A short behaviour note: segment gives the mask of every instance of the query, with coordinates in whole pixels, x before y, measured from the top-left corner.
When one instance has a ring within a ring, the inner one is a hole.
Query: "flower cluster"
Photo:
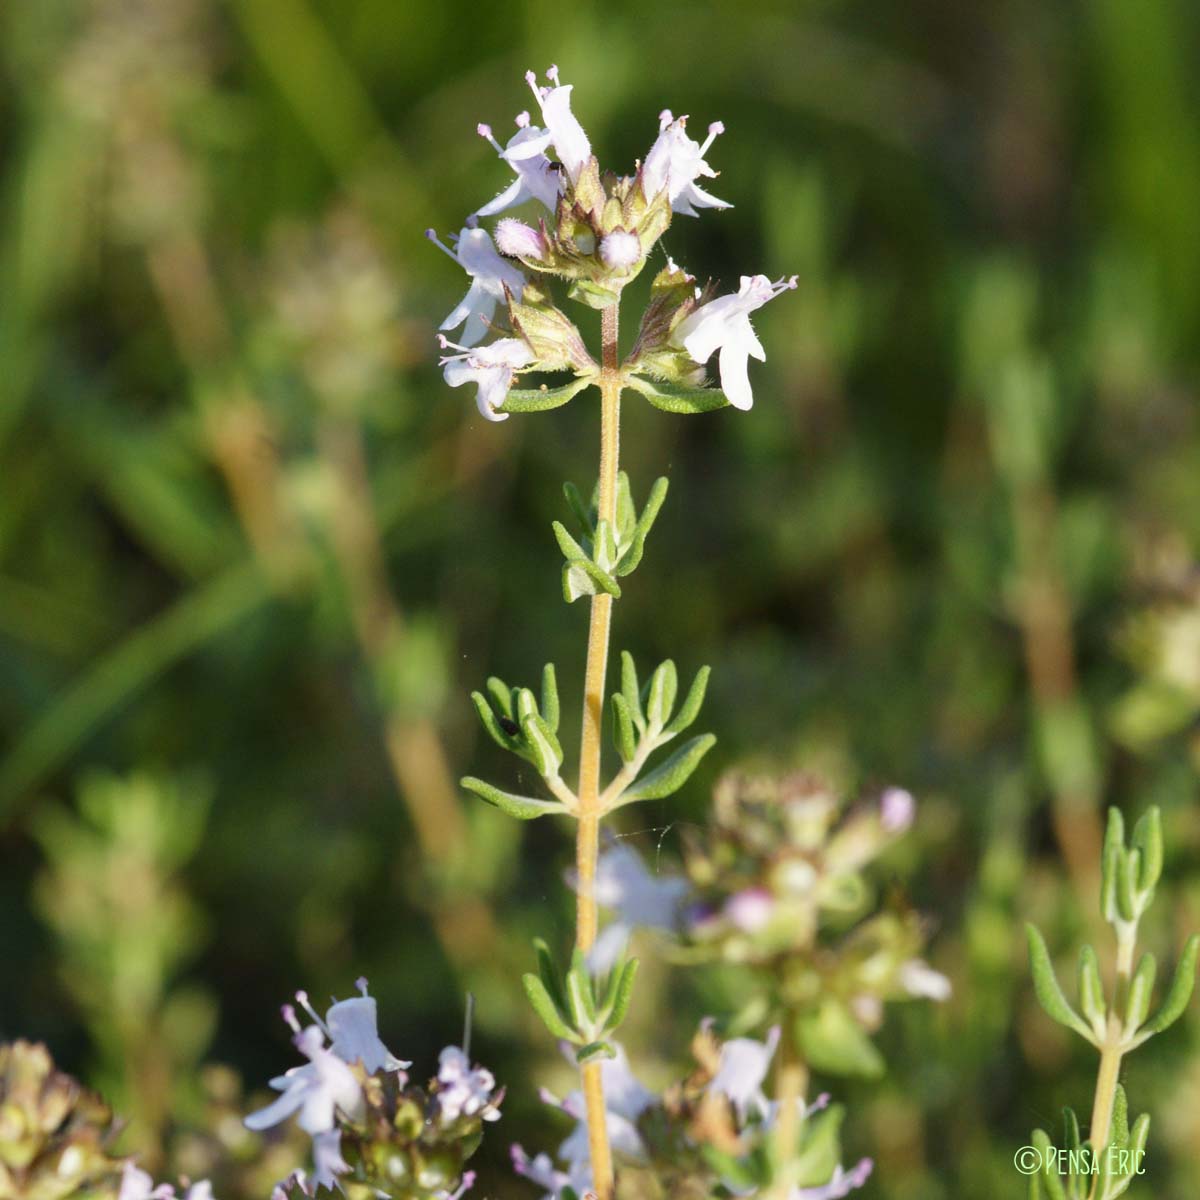
[[[552,66],[545,86],[527,74],[542,124],[534,124],[528,112],[518,114],[515,133],[502,146],[487,124],[477,127],[515,174],[510,186],[474,212],[447,245],[430,229],[426,235],[468,273],[468,292],[441,324],[442,335],[461,329],[457,343],[443,337],[445,377],[450,386],[476,385],[480,412],[489,420],[504,420],[512,411],[531,411],[563,404],[597,376],[599,369],[573,323],[552,303],[551,282],[562,282],[571,298],[595,308],[609,308],[641,270],[675,214],[697,216],[697,209],[731,207],[697,183],[717,175],[705,158],[723,125],[712,123],[702,144],[687,134],[687,117],[661,112],[659,134],[632,175],[602,173],[588,137],[571,109],[571,85],[563,84]],[[626,382],[660,407],[676,411],[699,411],[728,404],[747,410],[752,404],[747,359],[766,357],[750,323],[750,314],[796,281],[744,276],[737,294],[717,297],[669,261],[658,277],[633,353],[624,365]],[[575,379],[563,386],[514,393],[512,384],[523,372],[573,372]],[[498,221],[493,236],[478,223],[527,203],[541,210],[534,225],[506,215]],[[721,389],[704,388],[705,364],[718,355]]]
[[[308,1061],[269,1081],[280,1094],[273,1103],[245,1118],[247,1127],[261,1131],[295,1115],[299,1126],[312,1137],[313,1161],[312,1171],[297,1170],[276,1187],[276,1200],[292,1195],[314,1196],[319,1189],[336,1187],[353,1197],[403,1197],[410,1200],[457,1200],[474,1179],[464,1165],[478,1147],[483,1123],[497,1120],[503,1093],[488,1070],[471,1064],[464,1050],[450,1046],[442,1051],[437,1075],[426,1089],[410,1084],[406,1071],[412,1064],[394,1057],[378,1034],[376,1002],[359,979],[360,996],[333,1003],[322,1019],[302,991],[295,997],[313,1023],[302,1028],[293,1006],[284,1006],[283,1015],[294,1034],[293,1043]]]
[[[635,1076],[620,1045],[614,1045],[615,1056],[602,1064],[609,1141],[619,1161],[618,1194],[629,1200],[657,1200],[665,1196],[754,1195],[771,1191],[775,1166],[768,1148],[779,1112],[764,1090],[779,1040],[779,1029],[772,1030],[765,1041],[742,1037],[720,1042],[707,1020],[694,1037],[691,1050],[697,1066],[686,1078],[657,1096]],[[824,1093],[801,1111],[802,1139],[797,1154],[805,1165],[789,1192],[790,1200],[834,1200],[861,1186],[872,1172],[872,1160],[864,1159],[847,1171],[840,1162],[838,1132],[843,1112]],[[576,1091],[561,1099],[543,1091],[544,1101],[576,1122],[553,1159],[545,1152],[531,1158],[521,1145],[512,1146],[513,1169],[545,1191],[545,1200],[566,1200],[584,1195],[593,1187],[582,1096]]]

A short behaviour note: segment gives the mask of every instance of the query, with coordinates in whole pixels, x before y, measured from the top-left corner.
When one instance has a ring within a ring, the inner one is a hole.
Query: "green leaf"
[[[577,487],[572,482],[565,482],[562,487],[569,507],[579,526],[582,535],[589,538],[594,534],[594,525],[591,513]]]
[[[492,697],[499,712],[511,720],[514,716],[514,710],[511,691],[504,681],[495,676],[487,678],[486,685],[487,691]]]
[[[678,688],[678,676],[674,660],[667,659],[657,667],[651,678],[646,708],[647,721],[652,729],[663,729],[671,717]]]
[[[577,1028],[581,1030],[593,1028],[596,1017],[595,1002],[592,987],[592,982],[585,958],[581,951],[577,949],[572,954],[571,965],[566,975],[565,983],[568,1009]]]
[[[1117,908],[1120,919],[1128,923],[1136,922],[1143,911],[1139,901],[1137,882],[1140,873],[1141,857],[1140,852],[1136,850],[1122,852],[1120,868],[1117,874]]]
[[[701,667],[695,677],[682,705],[670,723],[665,728],[664,733],[677,734],[685,730],[695,721],[703,704],[711,668],[706,665]]]
[[[637,748],[633,722],[626,699],[622,693],[613,693],[611,699],[614,717],[613,726],[613,738],[615,747],[623,762],[628,763],[635,757]]]
[[[580,1047],[576,1052],[576,1061],[581,1066],[587,1063],[607,1059],[614,1059],[617,1051],[608,1043],[604,1041],[595,1041]]]
[[[1137,882],[1139,890],[1144,893],[1151,891],[1156,885],[1161,875],[1163,864],[1163,841],[1161,815],[1160,809],[1156,806],[1151,806],[1136,823],[1132,836],[1131,845],[1141,852],[1141,868]]]
[[[546,942],[541,938],[535,938],[534,945],[539,977],[560,1013],[565,1013],[567,1008],[560,975]]]
[[[554,521],[552,527],[561,550],[567,560],[563,573],[564,598],[570,603],[582,595],[595,595],[602,590],[618,599],[622,590],[609,573],[593,562],[560,522]]]
[[[639,966],[639,959],[630,959],[619,969],[620,973],[613,1002],[605,1026],[605,1032],[615,1031],[624,1021],[629,1009],[632,997],[633,989]]]
[[[471,699],[483,725],[495,743],[502,748],[511,752],[519,752],[520,743],[518,739],[506,731],[502,726],[491,704],[485,696],[479,691],[472,691]]]
[[[545,1025],[552,1036],[575,1042],[579,1041],[579,1035],[571,1027],[559,1012],[541,979],[533,973],[525,973],[522,978],[525,992],[532,1006]]]
[[[1154,955],[1148,952],[1143,954],[1130,984],[1126,1008],[1125,1026],[1128,1034],[1132,1035],[1144,1022],[1150,1007],[1156,974],[1156,961]]]
[[[1178,965],[1170,988],[1160,1008],[1141,1031],[1147,1034],[1156,1034],[1166,1029],[1182,1016],[1190,1001],[1194,985],[1198,957],[1200,953],[1200,934],[1194,934],[1188,940]]]
[[[1092,1044],[1096,1044],[1095,1036],[1088,1026],[1070,1005],[1060,987],[1043,937],[1034,925],[1026,924],[1032,974],[1037,998],[1048,1015],[1061,1024],[1073,1029]]]
[[[564,756],[558,740],[538,713],[535,699],[530,689],[521,689],[518,705],[519,723],[530,753],[531,760],[542,776],[547,777],[556,775]]]
[[[1118,879],[1124,854],[1124,824],[1121,812],[1114,807],[1110,806],[1102,856],[1101,910],[1104,919],[1111,923],[1118,919],[1117,901]]]
[[[618,482],[616,500],[616,517],[615,524],[618,542],[623,545],[628,545],[635,531],[637,523],[637,513],[632,497],[631,485],[627,473],[623,470],[618,473]]]
[[[549,663],[544,666],[541,693],[541,715],[552,733],[557,734],[560,721],[560,710],[555,668],[553,663]]]
[[[621,691],[629,708],[632,719],[640,732],[644,733],[646,728],[644,713],[642,709],[638,678],[634,659],[628,651],[621,651]]]
[[[603,570],[610,573],[614,571],[617,560],[617,554],[615,534],[609,522],[605,520],[598,520],[594,545],[595,562]]]
[[[551,410],[562,406],[595,380],[591,375],[573,380],[557,388],[512,389],[508,392],[504,403],[497,407],[496,411],[502,413],[531,413]]]
[[[625,790],[614,803],[613,808],[640,801],[664,798],[679,790],[694,771],[703,757],[716,741],[715,735],[707,734],[692,739],[680,748],[659,766]]]
[[[1068,1200],[1056,1166],[1057,1157],[1051,1140],[1045,1131],[1039,1129],[1034,1131],[1031,1137],[1031,1145],[1038,1151],[1041,1167],[1039,1176],[1045,1185],[1050,1200]]]
[[[792,1164],[796,1184],[803,1189],[818,1188],[828,1181],[841,1160],[840,1132],[845,1112],[841,1105],[833,1105],[806,1119],[802,1125],[800,1143]]]
[[[631,376],[628,381],[631,387],[638,391],[655,407],[668,412],[686,415],[712,411],[729,406],[729,400],[719,388],[700,388],[688,387],[638,376]]]
[[[1080,1006],[1087,1021],[1093,1025],[1097,1022],[1103,1023],[1107,1015],[1106,1004],[1097,955],[1091,944],[1085,944],[1081,949],[1079,958],[1078,975]]]
[[[462,787],[511,816],[525,820],[533,819],[549,814],[566,812],[565,808],[559,801],[547,801],[505,792],[482,780],[472,777],[464,777],[460,782]]]
[[[881,1054],[848,1009],[838,999],[826,998],[815,1012],[803,1015],[796,1022],[797,1036],[804,1059],[814,1070],[832,1074],[876,1078],[883,1074],[885,1065]]]
[[[664,502],[668,489],[668,481],[666,477],[660,477],[654,484],[645,506],[633,529],[632,539],[617,565],[616,573],[620,576],[628,575],[638,566],[643,556],[645,541]]]

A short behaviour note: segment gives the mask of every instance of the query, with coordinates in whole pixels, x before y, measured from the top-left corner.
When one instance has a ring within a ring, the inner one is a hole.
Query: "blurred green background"
[[[591,484],[598,422],[594,399],[494,427],[440,380],[433,333],[465,282],[421,232],[452,229],[510,179],[474,126],[505,130],[530,99],[521,75],[558,62],[603,163],[627,170],[652,142],[660,108],[727,125],[711,156],[732,211],[676,220],[664,247],[698,275],[799,274],[800,287],[758,315],[769,362],[754,368],[755,410],[673,419],[626,399],[623,458],[638,493],[665,471],[672,489],[643,567],[618,607],[615,647],[715,668],[707,712],[720,743],[683,796],[638,809],[624,830],[670,862],[683,824],[702,817],[714,773],[742,760],[822,766],[852,788],[896,781],[919,796],[920,820],[884,886],[905,890],[930,919],[933,963],[955,980],[954,1000],[889,1018],[883,1084],[834,1084],[848,1104],[847,1157],[876,1156],[869,1195],[891,1199],[1024,1195],[1011,1155],[1067,1103],[1089,1108],[1094,1056],[1036,1009],[1025,966],[1022,920],[1041,922],[1065,967],[1093,920],[1097,831],[1105,804],[1164,807],[1170,854],[1149,943],[1168,958],[1199,923],[1200,435],[1196,409],[1200,306],[1200,10],[1185,0],[997,3],[481,4],[336,0],[10,0],[0,11],[0,1034],[47,1039],[60,1061],[118,1098],[152,1161],[190,1164],[184,1136],[229,1082],[196,1064],[230,1063],[253,1088],[292,1058],[277,1008],[296,987],[343,996],[366,973],[392,1049],[431,1071],[438,1047],[459,1037],[464,992],[477,995],[476,1050],[510,1088],[505,1119],[481,1153],[482,1195],[532,1196],[506,1169],[508,1141],[546,1149],[566,1134],[534,1092],[567,1076],[518,991],[531,935],[570,938],[567,829],[545,821],[520,828],[456,792],[464,772],[511,779],[509,762],[480,739],[466,694],[492,672],[527,683],[552,659],[568,696],[581,687],[585,612],[562,604],[550,520],[562,514],[560,480]],[[1144,1197],[1191,1198],[1200,1164],[1200,1014],[1130,1060],[1130,1104],[1154,1116]],[[660,1085],[682,1070],[694,1021],[721,1003],[714,983],[664,966],[645,974],[628,1043],[645,1079]]]

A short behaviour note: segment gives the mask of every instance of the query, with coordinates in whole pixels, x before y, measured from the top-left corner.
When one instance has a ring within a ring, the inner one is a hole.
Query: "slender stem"
[[[577,910],[576,947],[586,953],[593,947],[597,930],[597,916],[594,888],[599,843],[601,734],[613,597],[603,592],[592,597],[587,654],[580,759],[576,860],[577,876]],[[618,310],[615,304],[602,311],[601,432],[598,519],[615,524],[619,438],[619,409]],[[613,1189],[613,1172],[600,1063],[594,1062],[582,1066],[582,1083],[585,1100],[594,1192],[599,1200],[610,1200]]]
[[[1107,1037],[1102,1047],[1089,1136],[1094,1152],[1098,1155],[1102,1154],[1108,1142],[1115,1097],[1123,1055],[1128,1048],[1123,1027],[1133,969],[1133,960],[1137,937],[1137,923],[1120,923],[1117,928],[1118,941],[1116,967],[1116,986],[1108,1020]]]

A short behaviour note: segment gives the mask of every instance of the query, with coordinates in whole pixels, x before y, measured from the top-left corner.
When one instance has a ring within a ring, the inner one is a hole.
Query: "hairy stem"
[[[789,1196],[797,1181],[793,1177],[802,1120],[802,1107],[808,1084],[808,1070],[796,1047],[794,1033],[795,1017],[789,1012],[785,1017],[778,1054],[775,1083],[775,1098],[777,1102],[777,1114],[774,1141],[775,1158],[778,1165],[775,1194],[781,1197]]]
[[[1102,1154],[1108,1141],[1116,1091],[1123,1055],[1128,1047],[1124,1038],[1123,1027],[1133,969],[1133,962],[1137,936],[1136,923],[1122,924],[1118,928],[1118,942],[1116,966],[1116,985],[1108,1019],[1107,1037],[1101,1049],[1101,1058],[1096,1085],[1089,1138],[1096,1155]]]
[[[599,592],[591,601],[581,739],[576,858],[577,878],[576,946],[586,954],[592,948],[598,931],[594,888],[599,842],[601,737],[606,674],[611,624],[612,596]],[[598,520],[615,523],[619,438],[620,381],[618,351],[618,310],[615,304],[602,311],[601,434],[598,507]],[[609,1200],[613,1191],[613,1174],[600,1063],[592,1062],[582,1066],[582,1083],[585,1100],[594,1192],[599,1200]]]

